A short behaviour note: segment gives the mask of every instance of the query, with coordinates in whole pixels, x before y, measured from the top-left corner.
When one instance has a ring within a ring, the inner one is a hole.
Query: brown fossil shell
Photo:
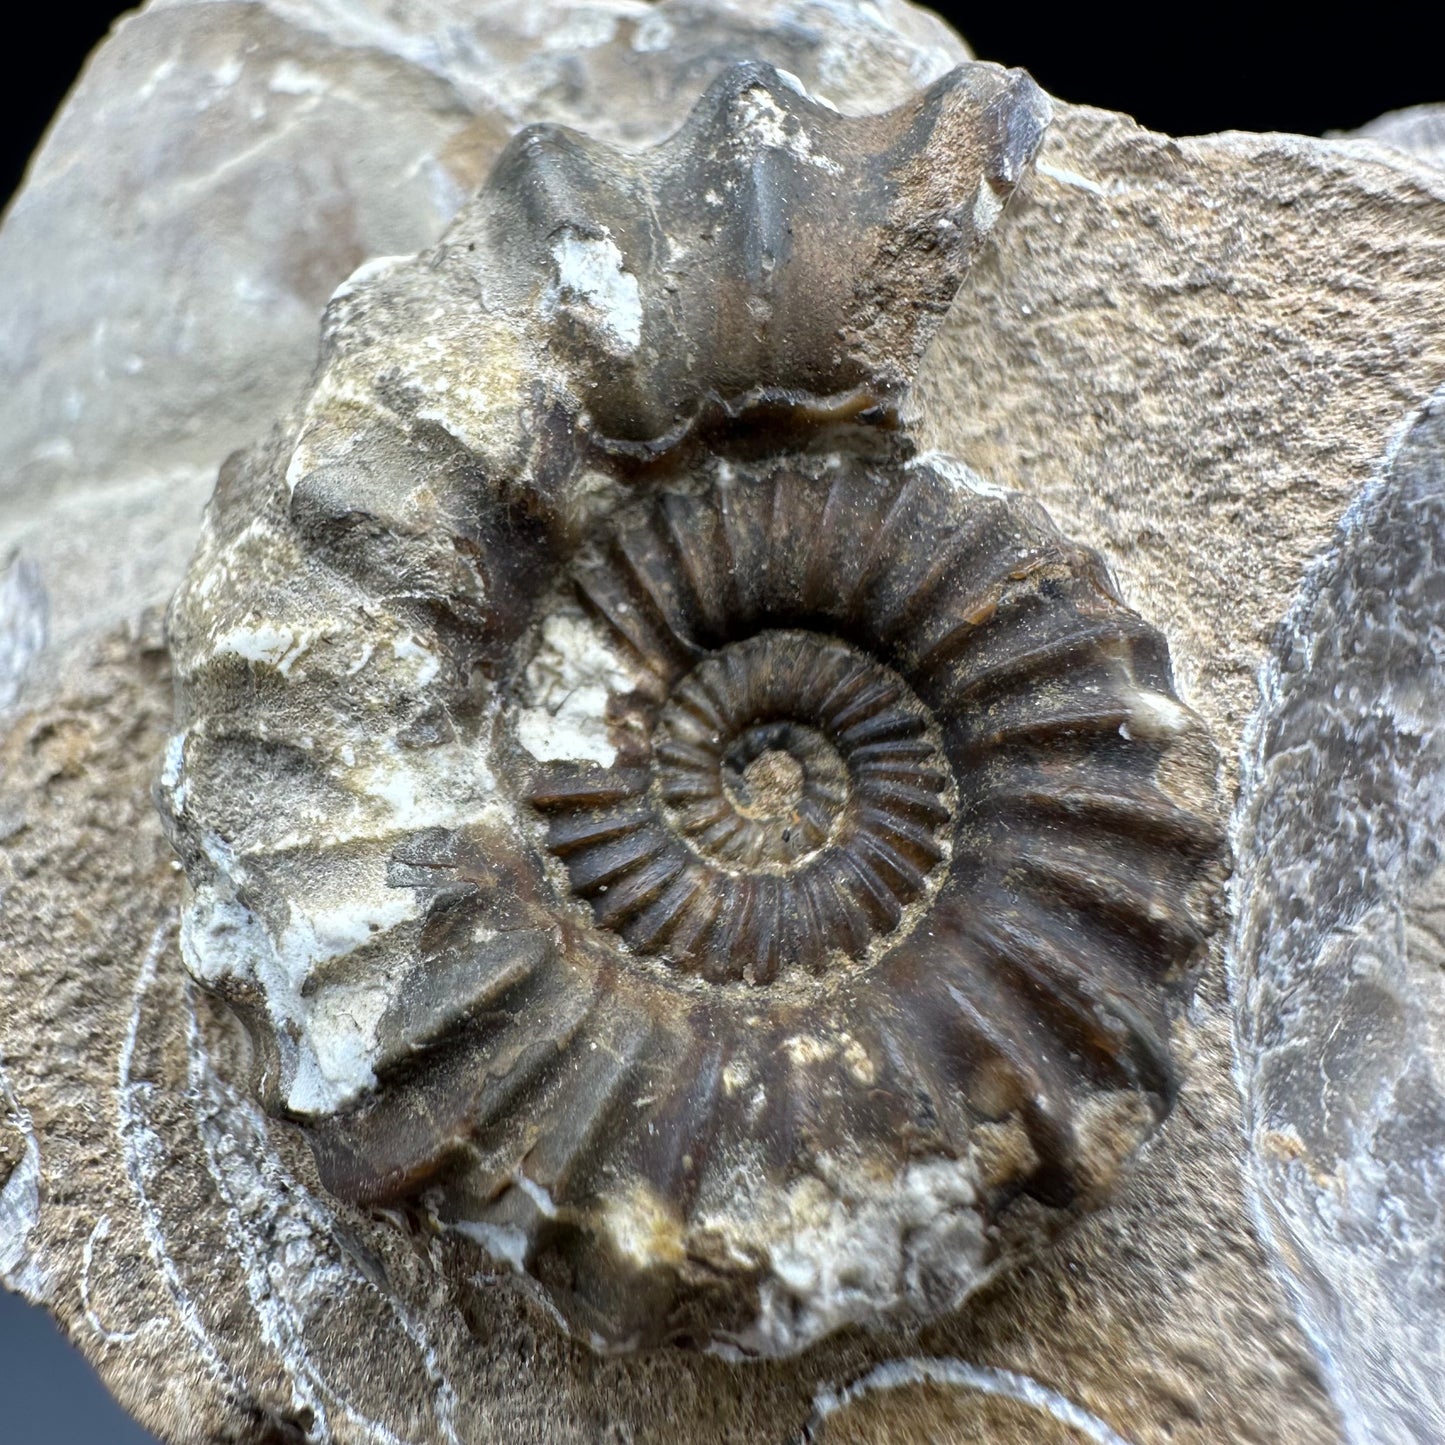
[[[1007,1212],[1025,1196],[1063,1216],[1100,1196],[1170,1103],[1169,1023],[1209,920],[1222,846],[1213,800],[1213,751],[1198,719],[1174,697],[1164,638],[1123,604],[1098,555],[1063,538],[1038,506],[915,449],[886,423],[930,328],[1039,140],[1044,105],[1025,77],[970,66],[891,117],[838,118],[762,66],[722,78],[674,142],[627,159],[555,130],[522,136],[446,242],[420,264],[370,271],[332,304],[320,378],[302,416],[223,474],[196,560],[170,615],[180,722],[159,792],[192,892],[183,941],[189,966],[250,1024],[261,1098],[305,1126],[327,1187],[358,1202],[398,1203],[476,1241],[599,1349],[680,1341],[749,1353],[788,1353],[847,1323],[926,1317],[956,1306],[997,1264]]]

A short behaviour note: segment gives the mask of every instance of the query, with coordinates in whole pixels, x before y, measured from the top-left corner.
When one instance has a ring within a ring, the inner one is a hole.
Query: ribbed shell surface
[[[744,66],[717,83],[677,139],[627,159],[555,130],[524,134],[442,247],[421,262],[372,267],[332,301],[316,387],[297,418],[223,472],[198,551],[169,619],[180,702],[159,796],[193,893],[182,939],[190,968],[249,1024],[259,1097],[305,1127],[327,1187],[467,1235],[599,1349],[682,1342],[756,1353],[792,1352],[846,1323],[925,1318],[957,1306],[1005,1254],[1009,1210],[1025,1197],[1062,1218],[1104,1195],[1172,1099],[1169,1030],[1211,920],[1223,856],[1208,735],[1175,692],[1164,637],[1124,604],[1099,555],[1064,538],[1039,506],[914,449],[893,408],[921,345],[1038,143],[1047,109],[1026,78],[981,66],[960,71],[893,116],[851,121],[814,104],[766,67]],[[735,196],[728,227],[709,220],[707,196]],[[834,288],[807,325],[809,285]],[[686,225],[661,235],[669,204]]]

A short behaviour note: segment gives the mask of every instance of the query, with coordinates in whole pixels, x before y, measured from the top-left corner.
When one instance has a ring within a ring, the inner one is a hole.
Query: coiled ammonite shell
[[[924,341],[1038,143],[1047,108],[1026,76],[969,66],[892,116],[846,119],[809,101],[790,77],[745,65],[720,78],[678,138],[630,158],[553,129],[525,132],[434,254],[365,268],[332,302],[318,379],[301,415],[223,472],[198,553],[170,617],[180,707],[160,795],[191,889],[183,942],[189,967],[250,1025],[260,1098],[305,1128],[328,1188],[470,1238],[598,1349],[680,1342],[761,1354],[795,1351],[842,1324],[926,1318],[958,1306],[1023,1236],[1102,1198],[1170,1101],[1169,1025],[1208,925],[1221,855],[1208,736],[1173,691],[1165,639],[1123,603],[1099,555],[1062,537],[1039,506],[915,449],[895,410]]]

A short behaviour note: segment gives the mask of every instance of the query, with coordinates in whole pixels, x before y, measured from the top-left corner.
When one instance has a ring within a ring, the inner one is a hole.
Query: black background
[[[1235,6],[1160,0],[1148,7],[1089,5],[1076,0],[1040,8],[1016,0],[994,0],[984,4],[935,6],[966,36],[978,57],[1026,67],[1044,87],[1060,97],[1127,112],[1152,128],[1179,135],[1234,129],[1295,131],[1308,134],[1356,127],[1387,110],[1445,98],[1445,10],[1436,6],[1347,6],[1326,20],[1324,7]],[[87,54],[125,7],[102,0],[65,0],[47,10],[29,11],[25,43],[11,39],[0,67],[0,196],[8,197],[19,181],[26,160]]]
[[[1156,4],[1146,10],[1072,3],[1037,11],[1017,0],[938,8],[962,31],[979,57],[1028,68],[1045,88],[1062,98],[1128,112],[1152,128],[1179,135],[1234,129],[1310,132],[1355,128],[1383,111],[1445,98],[1442,8],[1372,6],[1341,10],[1344,20],[1284,18],[1259,5],[1247,9],[1207,4]],[[0,1292],[0,1432],[16,1445],[136,1445],[148,1439],[112,1406],[77,1354],[61,1341],[41,1314]],[[46,10],[28,11],[24,41],[12,35],[0,64],[0,198],[7,199],[20,180],[26,161],[85,58],[125,6],[67,0]]]

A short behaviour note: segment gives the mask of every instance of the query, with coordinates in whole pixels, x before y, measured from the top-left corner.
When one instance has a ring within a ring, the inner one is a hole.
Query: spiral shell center
[[[769,629],[711,651],[677,682],[656,712],[648,764],[631,784],[628,769],[611,769],[618,786],[597,788],[554,807],[549,846],[566,862],[574,891],[592,901],[598,922],[622,934],[633,947],[707,976],[767,982],[786,969],[821,973],[831,960],[862,958],[876,939],[893,934],[947,852],[946,827],[952,816],[950,778],[925,708],[894,671],[833,636],[804,630]]]
[[[737,812],[749,818],[768,819],[795,816],[805,797],[809,780],[805,766],[796,758],[794,750],[802,751],[803,739],[769,738],[739,773],[737,757],[729,757],[723,777],[724,790]],[[748,738],[740,751],[752,752],[757,743],[757,735]]]
[[[900,857],[890,856],[888,874],[919,882],[943,855],[933,839],[906,840],[887,826],[898,805],[886,788],[902,774],[924,784],[923,826],[942,823],[947,815],[942,796],[947,775],[930,741],[924,711],[893,672],[834,640],[809,633],[772,631],[714,652],[677,686],[663,712],[653,743],[653,767],[669,824],[700,854],[731,872],[786,872],[817,859],[822,851],[862,834],[883,854],[912,853],[913,867],[900,872]],[[904,886],[904,901],[916,895],[916,887]]]

